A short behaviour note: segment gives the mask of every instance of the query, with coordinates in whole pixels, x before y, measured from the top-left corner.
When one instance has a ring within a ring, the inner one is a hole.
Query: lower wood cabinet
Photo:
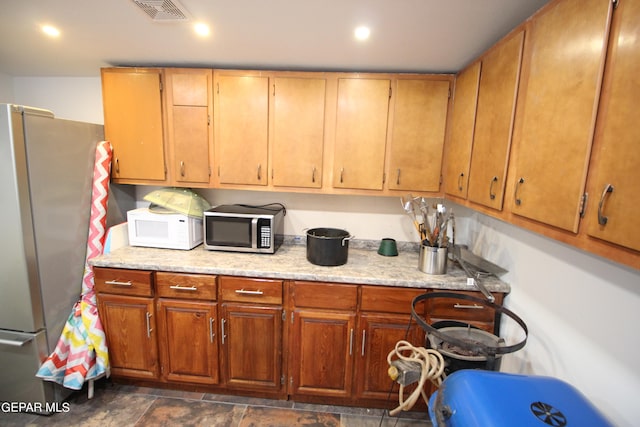
[[[388,378],[387,357],[399,340],[406,340],[416,346],[426,346],[425,332],[411,317],[412,300],[428,290],[385,286],[265,279],[198,274],[161,272],[95,267],[94,271],[99,312],[105,330],[113,378],[160,386],[236,394],[311,402],[386,408],[396,407],[398,400],[398,385]],[[468,322],[489,331],[497,330],[499,321],[494,312],[450,298],[424,301],[417,303],[414,311],[430,323],[440,320],[458,320]],[[502,302],[503,294],[495,294],[498,303]]]
[[[157,348],[158,337],[155,326],[156,320],[153,293],[152,273],[148,271],[143,271],[120,269],[110,269],[94,268],[95,290],[97,294],[98,308],[108,347],[112,375],[132,378],[152,380],[159,379],[159,368]]]
[[[295,396],[305,395],[310,396],[324,396],[345,399],[350,398],[352,379],[354,354],[355,314],[344,312],[332,312],[314,309],[299,309],[294,312],[293,333],[293,347],[290,351],[291,362],[290,393]]]
[[[350,398],[354,366],[357,296],[357,286],[348,285],[311,282],[293,282],[290,290],[292,306],[292,338],[289,353],[290,375],[289,380],[290,384],[289,392],[293,397],[315,396],[338,398],[343,400]]]
[[[411,305],[413,298],[424,293],[423,289],[401,289],[394,287],[370,286],[361,286],[360,311],[358,317],[358,350],[356,367],[354,395],[357,400],[374,400],[380,403],[390,402],[397,405],[398,399],[398,384],[390,380],[387,372],[388,368],[387,355],[394,349],[397,342],[401,340],[407,341],[416,346],[425,346],[425,332],[411,318]],[[419,315],[423,314],[424,304],[420,302],[416,309]]]
[[[159,367],[157,353],[157,333],[155,329],[155,310],[152,298],[136,297],[106,294],[99,294],[98,307],[108,346],[112,375],[143,379],[159,379]]]
[[[283,327],[282,288],[282,281],[276,280],[253,279],[233,277],[221,277],[219,280],[222,306],[220,320],[221,365],[223,381],[226,387],[233,389],[267,392],[278,395],[284,390],[284,379],[282,375],[282,331]]]
[[[160,298],[157,303],[159,344],[163,379],[172,382],[187,382],[205,384],[218,384],[219,380],[218,358],[218,345],[216,337],[216,303],[195,301],[185,301]]]

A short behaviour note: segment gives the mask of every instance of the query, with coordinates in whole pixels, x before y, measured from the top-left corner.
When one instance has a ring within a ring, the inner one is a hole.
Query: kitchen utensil
[[[348,258],[348,254],[349,240],[355,238],[349,232],[341,229],[329,228],[315,228],[307,231],[307,245],[306,250],[307,260],[313,264],[323,266],[337,266],[345,264]]]
[[[401,196],[401,204],[406,214],[409,215],[412,220],[417,232],[418,232],[422,237],[423,232],[422,228],[416,217],[414,207],[414,201],[410,196],[407,200],[404,196]]]
[[[391,238],[382,238],[378,251],[378,254],[385,256],[397,256],[398,254],[397,244],[395,240]]]

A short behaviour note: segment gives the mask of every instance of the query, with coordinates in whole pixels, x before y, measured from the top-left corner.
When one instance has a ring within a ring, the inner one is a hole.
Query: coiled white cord
[[[400,383],[399,394],[399,406],[389,412],[390,416],[394,416],[401,411],[408,411],[414,406],[421,395],[428,405],[428,397],[424,390],[424,385],[428,379],[438,388],[443,381],[445,364],[442,356],[438,351],[421,347],[416,347],[407,341],[401,340],[396,343],[395,349],[390,352],[387,357],[387,361],[390,366],[389,371],[390,377],[395,380],[397,377],[397,372],[392,372],[395,368],[392,364],[392,359],[394,355],[401,360],[412,362],[417,362],[421,367],[421,373],[419,381],[414,391],[404,401],[404,386]],[[402,352],[409,352],[409,355],[403,355]]]

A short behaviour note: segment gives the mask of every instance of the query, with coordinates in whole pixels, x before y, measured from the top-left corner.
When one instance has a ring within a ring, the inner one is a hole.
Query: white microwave
[[[127,212],[127,218],[129,242],[130,246],[137,246],[172,249],[189,250],[203,242],[203,222],[201,218],[194,218],[183,214],[175,213],[155,213],[146,208],[140,208]]]

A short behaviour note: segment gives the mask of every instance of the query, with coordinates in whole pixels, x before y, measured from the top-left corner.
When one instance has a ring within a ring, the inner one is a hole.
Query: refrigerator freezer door
[[[0,330],[0,364],[3,368],[3,373],[0,377],[0,401],[13,402],[41,403],[43,409],[47,409],[46,402],[60,402],[70,394],[70,390],[65,389],[54,383],[46,382],[34,376],[40,365],[41,359],[46,357],[47,345],[44,331],[37,334],[16,333]]]

